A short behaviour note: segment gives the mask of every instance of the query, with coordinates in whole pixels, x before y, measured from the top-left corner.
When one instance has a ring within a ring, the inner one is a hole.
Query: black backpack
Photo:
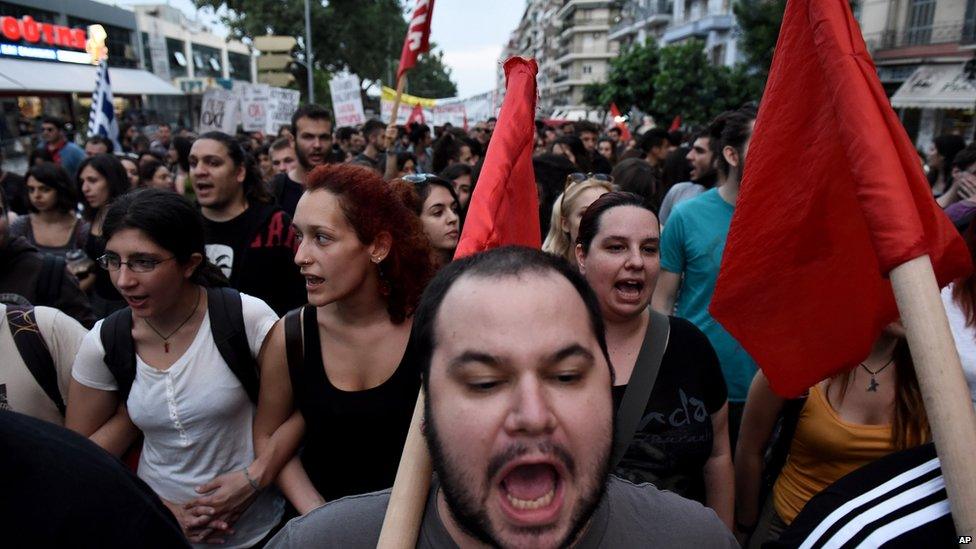
[[[19,353],[30,372],[42,389],[57,407],[62,417],[65,415],[66,407],[58,386],[57,373],[51,354],[39,330],[34,313],[33,307],[29,307],[6,305],[6,316],[9,329]]]
[[[240,293],[230,288],[208,288],[207,291],[211,330],[218,351],[243,386],[250,400],[256,405],[258,400],[259,385],[257,361],[252,357],[246,334]],[[122,402],[127,400],[136,372],[136,355],[131,334],[133,323],[131,309],[127,307],[107,316],[101,325],[100,337],[105,350],[104,362],[118,383]]]

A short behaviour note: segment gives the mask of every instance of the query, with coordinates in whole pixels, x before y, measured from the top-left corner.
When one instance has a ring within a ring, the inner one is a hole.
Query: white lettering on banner
[[[267,125],[265,129],[265,133],[270,134],[276,134],[281,127],[290,124],[292,114],[297,110],[300,99],[300,91],[274,87],[270,87],[270,96],[267,109]]]
[[[421,42],[423,37],[423,26],[427,20],[428,12],[427,8],[428,4],[428,0],[418,0],[417,5],[414,11],[409,27],[408,37],[410,51],[417,52],[421,46]]]
[[[334,76],[329,83],[336,123],[336,127],[355,126],[365,123],[366,119],[361,97],[360,79],[356,74],[340,76]]]
[[[200,133],[211,131],[220,131],[231,135],[235,134],[240,116],[238,96],[231,91],[221,88],[211,88],[204,93],[201,108]]]
[[[241,108],[242,124],[244,131],[248,132],[265,131],[267,124],[267,119],[271,93],[269,84],[256,84],[254,85],[246,84],[241,87]]]

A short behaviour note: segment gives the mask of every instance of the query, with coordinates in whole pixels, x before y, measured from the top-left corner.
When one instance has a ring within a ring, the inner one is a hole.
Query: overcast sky
[[[445,60],[458,87],[459,96],[465,97],[494,89],[499,56],[503,45],[508,39],[510,33],[517,25],[524,9],[526,0],[492,0],[486,1],[464,0],[436,0],[432,28],[432,39],[445,54]],[[216,24],[212,11],[207,10],[200,14],[200,19],[211,26],[216,34],[225,35],[225,29]],[[169,4],[179,8],[192,17],[196,11],[191,0],[169,0]],[[153,3],[152,0],[98,0],[105,3],[128,6]],[[408,0],[409,5],[413,6],[413,0]]]

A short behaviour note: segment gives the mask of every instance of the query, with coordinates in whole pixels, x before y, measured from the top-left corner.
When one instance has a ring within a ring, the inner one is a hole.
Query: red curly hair
[[[308,175],[306,183],[307,192],[322,189],[336,195],[346,218],[363,244],[371,244],[380,232],[388,232],[392,237],[392,246],[389,254],[379,265],[383,279],[390,285],[390,294],[386,296],[388,312],[392,321],[398,324],[413,314],[425,287],[434,274],[430,248],[419,217],[410,211],[387,183],[372,169],[350,164],[327,164],[315,168]]]

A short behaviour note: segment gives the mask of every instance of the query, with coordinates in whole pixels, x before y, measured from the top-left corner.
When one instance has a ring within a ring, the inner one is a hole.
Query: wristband
[[[256,492],[260,490],[260,486],[250,475],[246,466],[243,470],[244,475],[247,481],[254,491]]]

